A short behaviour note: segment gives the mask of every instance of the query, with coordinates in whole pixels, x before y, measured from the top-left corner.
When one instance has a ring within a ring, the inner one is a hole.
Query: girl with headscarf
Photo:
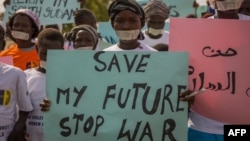
[[[147,29],[143,31],[143,33],[145,37],[145,39],[140,42],[142,42],[152,47],[156,45],[157,44],[162,43],[168,45],[169,43],[169,32],[164,30],[165,22],[167,18],[168,20],[169,14],[169,10],[166,4],[160,0],[152,0],[144,6],[145,17],[146,19]]]
[[[103,50],[106,51],[120,51],[127,50],[146,51],[156,51],[156,50],[143,43],[141,43],[137,40],[144,38],[143,37],[141,30],[143,28],[145,21],[145,15],[143,10],[139,4],[134,0],[115,0],[117,1],[113,1],[109,7],[108,12],[111,22],[113,29],[115,30],[117,35],[119,39],[119,43],[105,49]]]
[[[65,34],[65,39],[68,41],[72,42],[73,44],[74,49],[79,50],[95,50],[97,48],[98,42],[98,35],[96,29],[88,25],[79,25],[75,27],[71,30],[71,32]]]
[[[36,38],[39,32],[39,26],[40,26],[39,22],[39,18],[37,14],[28,9],[19,9],[11,16],[7,24],[7,29],[10,34],[10,38],[16,43],[7,49],[1,52],[0,56],[12,56],[14,65],[15,66],[23,70],[25,70],[29,68],[37,67],[39,63],[39,59],[35,44],[33,40]]]

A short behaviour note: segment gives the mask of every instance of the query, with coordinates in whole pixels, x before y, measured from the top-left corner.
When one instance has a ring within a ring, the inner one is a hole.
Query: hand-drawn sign
[[[48,54],[46,75],[48,96],[52,101],[52,105],[50,111],[45,113],[45,140],[61,141],[66,140],[79,140],[79,138],[89,141],[113,141],[117,140],[122,141],[133,141],[137,140],[150,141],[161,141],[174,140],[183,141],[187,140],[187,104],[178,100],[178,95],[187,88],[188,57],[187,53],[151,52],[106,52],[82,51],[72,51],[68,52],[62,51],[49,51]]]
[[[198,95],[192,108],[195,111],[209,118],[231,124],[246,124],[250,123],[250,112],[248,108],[250,105],[250,78],[249,74],[250,70],[248,59],[249,61],[250,43],[250,28],[249,30],[250,21],[230,20],[216,19],[218,20],[206,19],[180,19],[174,18],[171,19],[170,32],[170,39],[169,41],[170,51],[188,51],[190,55],[189,78],[189,89],[194,90],[204,88],[208,89],[202,95]]]
[[[38,15],[40,20],[40,24],[44,25],[48,24],[69,23],[74,23],[73,18],[73,12],[78,9],[80,8],[80,4],[75,0],[11,0],[10,5],[7,5],[5,10],[4,19],[5,22],[9,20],[9,16],[10,16],[15,13],[18,9],[30,9]]]

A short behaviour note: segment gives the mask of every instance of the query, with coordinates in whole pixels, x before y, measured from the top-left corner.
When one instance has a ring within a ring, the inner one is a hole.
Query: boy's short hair
[[[60,32],[62,32],[62,27],[63,29],[62,24],[48,24],[43,26],[45,27],[43,28],[52,28],[56,29]]]
[[[89,20],[93,20],[91,21],[97,22],[95,14],[90,10],[86,8],[84,8],[82,9],[76,10],[74,13],[74,21],[76,25],[79,25],[84,24],[86,23],[82,23],[82,21]]]
[[[167,44],[161,43],[159,43],[155,45],[154,44],[153,48],[159,51],[168,51],[168,47],[169,48]]]
[[[64,44],[64,40],[63,36],[57,29],[51,28],[46,28],[44,29],[39,33],[38,38],[38,45],[39,47],[42,43],[43,39],[45,39],[53,41],[60,41],[61,43],[61,48],[63,48]]]

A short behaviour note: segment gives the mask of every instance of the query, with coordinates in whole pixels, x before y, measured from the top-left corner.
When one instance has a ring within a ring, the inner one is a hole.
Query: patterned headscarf
[[[139,4],[134,0],[116,0],[114,1],[113,1],[109,7],[108,12],[111,22],[112,26],[113,26],[114,19],[116,15],[120,12],[125,10],[129,10],[135,13],[140,17],[142,26],[143,27],[145,23],[145,15],[143,10]]]
[[[71,31],[71,32],[64,34],[64,37],[66,40],[74,42],[76,37],[76,34],[81,30],[88,31],[86,32],[90,33],[91,36],[94,42],[94,45],[93,50],[97,47],[98,41],[98,37],[99,37],[97,32],[96,29],[95,29],[92,27],[88,25],[84,25],[86,24],[82,25],[79,25],[74,27]]]
[[[145,5],[144,10],[146,17],[147,18],[153,15],[158,15],[163,16],[163,18],[167,19],[169,16],[169,10],[166,4],[167,3],[165,3],[160,0],[153,0],[151,1]]]

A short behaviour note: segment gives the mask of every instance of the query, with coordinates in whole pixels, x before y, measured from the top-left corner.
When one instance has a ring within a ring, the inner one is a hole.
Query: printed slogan
[[[185,52],[176,53],[160,52],[107,52],[82,51],[49,51],[48,55],[47,84],[46,82],[48,95],[52,102],[50,111],[45,113],[44,119],[45,133],[45,140],[61,141],[66,140],[104,141],[175,141],[173,140],[183,141],[187,140],[187,103],[178,100],[178,94],[187,90],[188,62],[188,54]]]

